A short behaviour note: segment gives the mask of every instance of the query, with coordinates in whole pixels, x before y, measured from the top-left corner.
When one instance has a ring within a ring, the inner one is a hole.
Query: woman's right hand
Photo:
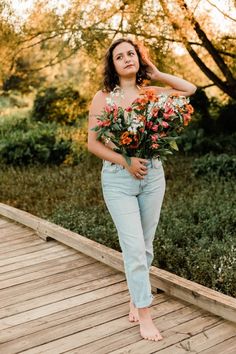
[[[144,178],[147,173],[147,168],[146,164],[149,162],[145,159],[144,159],[136,157],[131,157],[131,163],[129,166],[126,162],[126,166],[125,167],[135,178],[140,179],[144,179]]]

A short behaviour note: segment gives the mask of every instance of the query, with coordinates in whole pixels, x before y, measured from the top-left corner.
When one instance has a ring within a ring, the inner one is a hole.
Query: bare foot
[[[131,300],[130,299],[130,303],[129,305],[130,309],[129,316],[129,321],[131,322],[135,322],[139,321],[138,309],[135,307]]]
[[[156,327],[152,320],[149,308],[140,308],[138,309],[140,328],[140,333],[143,338],[149,340],[158,341],[163,339],[159,331]]]

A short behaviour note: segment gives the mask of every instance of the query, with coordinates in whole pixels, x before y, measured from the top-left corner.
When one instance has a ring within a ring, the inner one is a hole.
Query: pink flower
[[[131,112],[132,111],[132,107],[128,107],[125,109],[127,112]]]
[[[153,143],[151,146],[151,148],[155,149],[159,148],[160,145],[156,143]]]
[[[107,121],[98,121],[98,123],[97,123],[99,127],[101,127],[110,126],[111,122],[110,120],[105,120]]]
[[[146,123],[146,127],[149,129],[153,126],[153,122],[150,121]]]
[[[165,112],[163,114],[164,118],[168,120],[170,116],[174,115],[174,110],[173,109],[166,105],[165,108]]]
[[[156,142],[158,139],[158,134],[155,134],[151,136],[151,140],[154,142]]]
[[[153,125],[152,128],[152,130],[156,132],[158,131],[158,126],[160,125],[155,124],[157,125]]]
[[[167,122],[163,121],[161,123],[162,127],[167,128],[169,127],[169,124]]]
[[[104,108],[107,113],[111,113],[112,110],[110,105],[106,105],[105,108]]]
[[[115,106],[113,106],[113,110],[114,120],[115,122],[117,120],[118,112],[118,108],[115,104]]]

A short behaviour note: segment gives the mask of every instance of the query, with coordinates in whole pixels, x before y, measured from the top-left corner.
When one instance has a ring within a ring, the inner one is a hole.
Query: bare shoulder
[[[105,104],[106,100],[106,98],[108,95],[108,93],[103,91],[104,90],[101,90],[97,91],[92,100],[92,105],[95,104]]]
[[[106,98],[108,95],[108,93],[101,90],[100,90],[98,91],[97,91],[92,100],[90,107],[90,116],[94,115],[98,115],[102,111],[106,104]]]

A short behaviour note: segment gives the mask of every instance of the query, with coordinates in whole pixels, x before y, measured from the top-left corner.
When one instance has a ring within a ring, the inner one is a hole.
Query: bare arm
[[[144,59],[145,61],[148,65],[148,71],[151,78],[153,80],[161,82],[170,87],[161,87],[155,86],[155,88],[157,92],[157,94],[162,93],[171,94],[176,92],[181,95],[188,96],[194,94],[197,88],[195,85],[183,79],[176,76],[161,72],[157,68],[149,59],[145,58]]]
[[[116,152],[105,146],[102,142],[97,140],[97,133],[91,129],[97,125],[97,115],[101,114],[101,112],[104,107],[106,103],[105,101],[106,95],[100,90],[94,97],[91,105],[89,113],[88,136],[88,150],[100,158],[123,166],[133,175],[137,178],[142,179],[144,174],[146,174],[147,167],[143,164],[147,161],[144,159],[133,157],[131,159],[131,166],[128,165],[124,157],[120,154]],[[141,177],[137,177],[137,173],[139,173]]]

